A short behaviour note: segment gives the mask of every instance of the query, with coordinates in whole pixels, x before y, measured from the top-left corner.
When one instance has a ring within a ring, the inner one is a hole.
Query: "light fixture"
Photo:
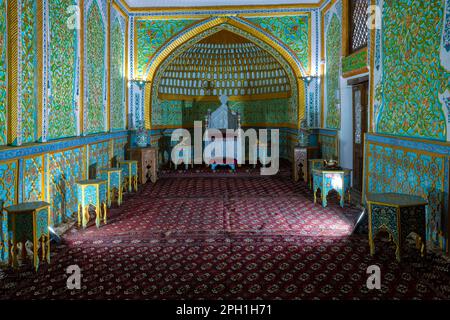
[[[133,79],[129,81],[131,83],[136,85],[142,90],[145,86],[147,84],[152,82],[150,81],[149,81],[141,79]]]
[[[306,85],[309,85],[315,77],[316,79],[317,77],[309,75],[307,76],[301,77],[300,79],[305,82]]]

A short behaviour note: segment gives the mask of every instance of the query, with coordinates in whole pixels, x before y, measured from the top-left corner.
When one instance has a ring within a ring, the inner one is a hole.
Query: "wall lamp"
[[[313,80],[318,77],[314,76],[304,76],[306,77],[301,77],[300,79],[305,82],[306,85],[309,85],[312,81]]]
[[[133,79],[129,81],[130,83],[138,86],[141,90],[144,89],[145,85],[149,83],[151,83],[151,81],[144,80],[140,79]]]

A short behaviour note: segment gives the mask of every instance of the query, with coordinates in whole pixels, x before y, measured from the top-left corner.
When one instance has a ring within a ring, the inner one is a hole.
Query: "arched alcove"
[[[151,84],[146,86],[144,107],[145,125],[147,129],[151,129],[152,125],[151,118],[152,106],[158,94],[158,87],[161,75],[160,70],[165,70],[170,63],[196,44],[200,43],[204,39],[225,30],[243,38],[269,53],[284,69],[289,79],[291,94],[297,110],[295,127],[298,127],[300,122],[305,116],[305,90],[303,82],[298,79],[306,74],[298,59],[276,39],[272,36],[264,33],[262,30],[243,19],[231,17],[218,17],[204,20],[177,35],[167,42],[151,60],[145,74],[145,79]]]

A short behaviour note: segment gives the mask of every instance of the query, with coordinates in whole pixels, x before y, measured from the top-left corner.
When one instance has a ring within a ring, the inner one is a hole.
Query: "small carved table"
[[[87,224],[89,221],[89,206],[91,205],[95,207],[96,213],[96,225],[98,229],[102,219],[105,225],[107,222],[107,180],[96,179],[94,180],[88,180],[80,181],[76,182],[77,186],[77,193],[79,210],[78,211],[78,223],[79,227],[82,223],[83,228],[86,228]],[[101,213],[103,208],[103,214]]]
[[[293,178],[294,182],[298,182],[302,178],[306,183],[308,180],[308,159],[316,157],[319,150],[319,147],[294,147],[293,170]]]
[[[349,196],[348,197],[348,201],[350,201],[351,173],[350,169],[333,170],[327,169],[313,169],[313,181],[314,201],[315,204],[317,200],[317,192],[319,188],[321,190],[322,206],[325,207],[327,206],[327,196],[330,191],[333,190],[337,191],[340,197],[340,206],[344,208],[345,199],[345,195]]]
[[[37,271],[39,266],[39,256],[38,252],[39,242],[41,243],[42,260],[47,260],[47,263],[50,263],[50,235],[48,227],[51,223],[50,210],[50,205],[46,202],[39,201],[37,202],[21,203],[21,204],[10,206],[5,208],[8,214],[8,229],[12,234],[12,238],[10,244],[11,251],[10,262],[13,267],[17,267],[17,244],[22,243],[22,257],[26,258],[26,241],[33,241],[33,258],[35,270]]]
[[[119,166],[123,171],[123,178],[124,188],[129,190],[128,191],[128,192],[132,192],[134,187],[134,191],[138,191],[138,161],[134,160],[122,160],[124,161],[119,161]]]
[[[426,205],[429,203],[424,199],[418,196],[394,193],[385,193],[375,194],[374,193],[365,195],[369,213],[369,242],[371,255],[375,254],[374,238],[376,237],[377,233],[383,230],[388,232],[391,238],[394,242],[396,246],[396,258],[400,263],[402,248],[408,235],[413,232],[417,234],[416,242],[416,246],[421,252],[423,257],[426,253]]]
[[[108,207],[111,207],[112,200],[113,196],[117,191],[117,203],[119,206],[122,204],[123,192],[123,187],[122,168],[99,168],[99,174],[98,178],[107,181],[107,197]]]

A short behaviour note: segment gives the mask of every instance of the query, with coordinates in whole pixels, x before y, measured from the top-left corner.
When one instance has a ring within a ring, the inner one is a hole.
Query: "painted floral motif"
[[[23,185],[24,191],[23,198],[25,202],[43,200],[42,195],[44,190],[42,190],[44,177],[43,174],[44,171],[43,168],[44,165],[43,156],[39,156],[34,158],[24,159],[24,165],[25,169],[24,172]]]
[[[6,0],[0,0],[0,145],[5,145],[7,142],[7,121],[6,123],[7,115],[7,18],[7,9]]]
[[[309,25],[308,16],[285,16],[283,17],[264,17],[250,18],[249,20],[253,23],[270,32],[284,43],[296,54],[304,68],[308,70],[309,62]]]
[[[36,87],[37,71],[36,63],[37,55],[37,44],[36,33],[37,29],[36,20],[36,6],[37,2],[33,0],[21,0],[21,30],[20,39],[21,71],[20,78],[21,76],[20,99],[20,103],[22,112],[21,116],[22,138],[22,143],[34,142],[36,138],[37,121],[36,117],[37,105],[37,85]]]
[[[86,102],[87,108],[86,133],[94,133],[103,132],[105,128],[104,104],[105,72],[105,35],[103,23],[99,8],[94,1],[89,11],[87,23],[87,37],[86,42],[87,50],[86,63],[87,81],[86,85],[87,89]]]
[[[327,128],[338,129],[340,128],[340,97],[335,94],[340,90],[339,82],[340,76],[341,39],[341,25],[339,20],[336,15],[333,15],[330,22],[326,37],[326,91],[327,111],[326,124]]]
[[[443,45],[444,49],[448,52],[450,52],[450,3],[447,1],[445,16],[444,30],[443,37]]]
[[[342,71],[344,74],[350,72],[362,69],[362,68],[367,67],[367,50],[362,50],[346,57],[342,60]]]
[[[181,31],[188,26],[194,23],[197,20],[141,20],[136,22],[137,42],[138,49],[137,52],[137,71],[138,75],[143,75],[151,58],[159,48],[173,36]]]
[[[440,64],[440,54],[441,31],[443,27],[443,0],[418,0],[413,2],[409,0],[398,0],[396,1],[385,1],[383,11],[383,65],[382,104],[377,128],[377,132],[412,137],[446,140],[446,120],[438,96],[448,88],[450,79],[450,73],[446,72]]]
[[[108,141],[95,144],[89,145],[89,153],[88,155],[90,171],[92,166],[95,166],[96,171],[97,170],[101,168],[105,168],[110,166],[109,149],[109,142]]]
[[[76,129],[75,93],[76,87],[75,79],[77,52],[76,53],[77,41],[77,33],[76,29],[72,30],[67,27],[67,15],[66,11],[69,6],[76,5],[77,1],[71,0],[51,0],[49,3],[49,18],[50,46],[49,50],[50,90],[48,108],[48,140],[74,136],[77,134]]]
[[[114,143],[113,156],[114,161],[113,161],[112,165],[116,165],[118,161],[122,161],[125,160],[125,148],[128,143],[128,139],[126,138],[118,138],[120,139],[115,139],[113,143]]]
[[[52,220],[52,224],[58,224],[70,217],[73,213],[77,212],[77,204],[76,181],[83,179],[86,171],[85,164],[85,154],[84,149],[78,148],[55,153],[49,155],[49,175],[50,179],[49,184],[49,197],[51,206]]]
[[[125,91],[124,64],[125,42],[119,21],[116,19],[111,30],[111,97],[111,127],[113,130],[118,129],[118,130],[125,129],[125,105],[124,101]]]

